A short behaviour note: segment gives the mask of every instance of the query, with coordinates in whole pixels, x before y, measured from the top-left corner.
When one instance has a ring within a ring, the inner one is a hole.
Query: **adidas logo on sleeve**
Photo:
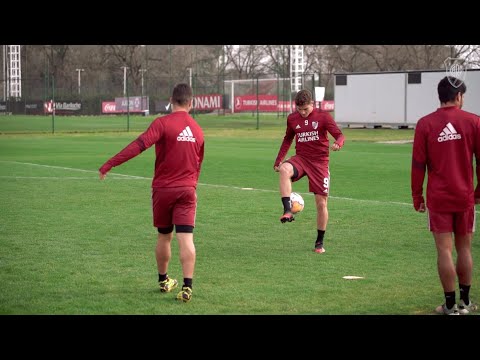
[[[438,138],[438,142],[442,142],[446,141],[453,140],[461,139],[461,135],[457,133],[456,129],[453,126],[450,122],[445,126],[445,127],[441,133],[440,133]]]
[[[196,142],[196,140],[189,126],[187,126],[179,135],[177,138],[177,141],[183,141]]]

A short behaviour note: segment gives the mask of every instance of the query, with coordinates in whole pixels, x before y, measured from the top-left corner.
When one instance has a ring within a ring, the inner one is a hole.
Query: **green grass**
[[[145,130],[156,116],[152,115],[145,117],[136,115],[127,117],[126,115],[82,116],[47,116],[13,115],[11,116],[0,116],[0,134],[49,134],[82,133],[115,132],[130,132],[135,133]],[[207,135],[219,137],[258,138],[269,138],[277,140],[279,136],[283,137],[285,130],[286,117],[279,114],[260,115],[257,119],[257,114],[245,113],[231,115],[197,114],[195,118],[205,130]],[[349,139],[356,140],[375,141],[375,139],[392,140],[413,139],[413,129],[391,131],[390,129],[354,129],[344,128],[345,133],[350,134]]]
[[[316,234],[316,212],[306,179],[295,184],[293,189],[304,196],[306,207],[292,224],[279,223],[282,207],[278,192],[278,175],[272,167],[284,133],[284,119],[265,119],[269,124],[257,130],[253,121],[240,119],[234,124],[224,117],[208,116],[199,119],[206,133],[206,154],[198,192],[197,226],[195,232],[197,259],[192,303],[186,304],[175,302],[175,293],[161,294],[158,289],[154,252],[156,233],[151,217],[150,190],[154,153],[153,148],[110,172],[105,182],[98,181],[97,168],[137,136],[139,132],[101,133],[21,134],[0,136],[0,296],[0,314],[358,314],[432,314],[435,307],[444,300],[436,268],[436,252],[433,239],[426,226],[426,216],[415,212],[411,206],[410,180],[411,144],[382,144],[381,140],[412,140],[412,130],[344,129],[347,141],[343,150],[331,154],[331,196],[329,200],[330,219],[325,240],[326,254],[313,254],[312,249]],[[181,268],[178,258],[178,247],[174,239],[169,274],[181,280]],[[474,274],[471,295],[474,300],[479,298],[479,279]],[[477,259],[480,253],[478,242],[473,242],[473,258]],[[364,276],[362,280],[343,280],[344,275]],[[473,274],[480,270],[476,260]],[[140,178],[130,178],[116,174],[132,175]]]

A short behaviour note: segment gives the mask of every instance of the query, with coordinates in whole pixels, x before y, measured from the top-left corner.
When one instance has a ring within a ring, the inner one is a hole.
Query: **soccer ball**
[[[304,208],[304,200],[301,195],[295,192],[292,192],[290,197],[291,205],[291,210],[293,214],[301,212]]]

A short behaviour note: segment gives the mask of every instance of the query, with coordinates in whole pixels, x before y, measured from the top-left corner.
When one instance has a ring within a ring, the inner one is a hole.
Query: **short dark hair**
[[[301,106],[308,105],[313,101],[313,97],[311,92],[309,90],[305,89],[303,90],[301,90],[296,94],[295,99],[295,105],[297,106]]]
[[[181,106],[186,106],[191,101],[193,97],[193,93],[191,88],[188,84],[184,83],[178,83],[174,88],[172,94],[172,102]]]
[[[465,94],[467,89],[465,83],[461,80],[452,76],[445,76],[439,83],[437,88],[438,92],[439,99],[441,103],[445,103],[449,102],[454,101],[458,93]]]

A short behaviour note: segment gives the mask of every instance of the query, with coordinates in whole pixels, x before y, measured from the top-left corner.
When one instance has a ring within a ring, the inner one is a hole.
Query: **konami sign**
[[[195,95],[194,98],[194,108],[197,110],[214,110],[221,109],[223,108],[222,99],[222,95],[218,94],[208,94],[206,95]]]

